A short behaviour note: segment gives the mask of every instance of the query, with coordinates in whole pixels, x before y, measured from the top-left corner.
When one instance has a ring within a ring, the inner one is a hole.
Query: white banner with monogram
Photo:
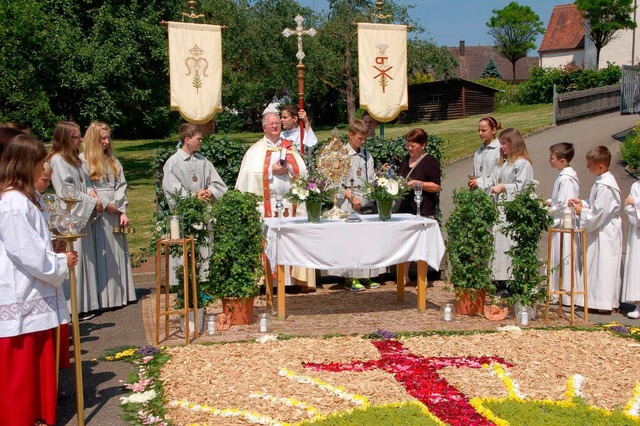
[[[184,119],[195,124],[203,124],[212,120],[215,114],[222,111],[222,91],[221,87],[222,73],[221,26],[175,22],[168,22],[170,89],[170,105],[172,110],[178,110]]]
[[[380,122],[389,122],[396,118],[402,110],[408,110],[407,69],[407,27],[403,25],[398,25],[358,23],[359,87],[360,107],[366,109],[374,119]]]

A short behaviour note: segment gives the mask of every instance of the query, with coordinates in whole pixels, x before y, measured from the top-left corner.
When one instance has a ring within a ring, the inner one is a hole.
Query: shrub
[[[508,82],[506,82],[498,78],[483,78],[476,81],[478,83],[501,91],[495,94],[495,108],[497,111],[507,106],[517,104],[517,98],[518,86]]]
[[[258,280],[262,274],[262,249],[263,245],[261,216],[257,208],[258,196],[251,193],[244,193],[233,189],[228,191],[213,205],[213,234],[215,238],[215,247],[209,263],[209,275],[206,286],[202,289],[216,298],[230,297],[245,298],[256,296],[259,291]]]
[[[521,84],[518,89],[517,98],[519,103],[526,104],[550,103],[553,99],[553,87],[555,83],[558,94],[577,90],[581,90],[614,84],[619,82],[621,78],[621,70],[619,66],[608,63],[607,67],[599,70],[583,69],[573,64],[569,64],[562,68],[549,68],[533,67],[530,72],[529,80]]]
[[[629,167],[629,168],[637,171],[640,167],[640,121],[631,133],[627,135],[621,146],[620,151],[621,161]]]
[[[512,258],[512,273],[513,279],[507,282],[507,287],[509,291],[511,301],[520,303],[527,306],[533,306],[544,300],[546,294],[543,283],[546,279],[545,275],[540,273],[540,269],[544,264],[538,258],[538,243],[543,233],[553,222],[552,217],[549,215],[545,200],[535,194],[535,181],[516,195],[512,201],[507,201],[502,204],[507,223],[502,231],[513,240],[514,246],[505,252]]]
[[[492,230],[498,218],[498,211],[495,204],[484,191],[463,188],[453,192],[453,209],[445,225],[447,236],[447,247],[451,269],[450,280],[457,293],[470,289],[486,289],[492,293],[493,289],[491,262],[493,255],[494,236]]]

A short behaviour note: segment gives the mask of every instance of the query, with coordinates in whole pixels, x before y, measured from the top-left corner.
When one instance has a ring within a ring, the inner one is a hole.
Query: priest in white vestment
[[[275,217],[275,191],[279,190],[285,193],[289,191],[294,177],[307,174],[306,167],[302,158],[291,142],[281,137],[281,121],[278,114],[271,112],[265,114],[262,119],[264,137],[255,143],[248,149],[243,158],[235,188],[243,192],[250,192],[263,197],[263,201],[259,207],[263,217]],[[315,287],[315,271],[295,267],[293,276],[300,281],[307,281],[307,287]],[[302,206],[288,205],[285,201],[285,206],[292,216],[299,216],[303,213],[299,211]],[[284,269],[288,274],[288,268]]]

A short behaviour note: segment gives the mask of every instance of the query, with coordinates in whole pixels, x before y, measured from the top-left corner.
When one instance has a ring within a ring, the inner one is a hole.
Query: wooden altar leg
[[[265,261],[265,290],[267,301],[267,308],[272,311],[273,308],[273,273],[271,269],[270,263],[267,258]]]
[[[278,320],[285,320],[286,315],[285,314],[285,268],[283,265],[277,265],[277,282],[278,280],[277,289],[277,300]]]
[[[427,265],[425,261],[419,260],[417,264],[418,264],[417,273],[417,287],[418,309],[418,313],[424,313],[426,310],[426,285]]]
[[[405,274],[409,264],[407,263],[401,263],[396,265],[397,285],[397,302],[404,302],[404,291],[406,282],[405,281]]]

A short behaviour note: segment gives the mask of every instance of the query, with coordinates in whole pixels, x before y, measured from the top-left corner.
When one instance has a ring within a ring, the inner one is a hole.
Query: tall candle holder
[[[414,185],[414,200],[416,204],[417,212],[416,210],[416,215],[417,217],[421,217],[421,213],[422,191],[423,191],[421,183],[418,183]]]
[[[72,333],[73,336],[74,361],[76,384],[76,398],[78,425],[85,426],[84,409],[83,381],[79,323],[77,282],[75,266],[68,266],[71,301]],[[77,195],[77,191],[71,191],[66,188],[72,184],[67,184],[63,189],[63,197],[60,199],[65,202],[68,213],[59,217],[56,224],[57,232],[55,235],[56,239],[65,241],[67,251],[74,251],[73,243],[86,234],[79,234],[79,218],[70,213],[76,203],[81,201],[75,198]]]

